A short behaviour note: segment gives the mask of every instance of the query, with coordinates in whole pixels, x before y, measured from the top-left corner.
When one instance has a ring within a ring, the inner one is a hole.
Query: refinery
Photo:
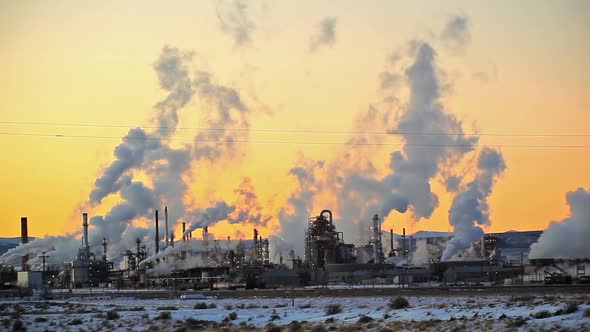
[[[590,259],[528,259],[529,246],[539,238],[541,231],[513,232],[485,235],[452,260],[441,261],[442,252],[453,235],[425,232],[407,236],[404,228],[400,234],[394,234],[393,229],[383,230],[381,217],[375,213],[367,222],[371,230],[370,240],[364,244],[357,245],[344,242],[344,234],[337,229],[331,210],[323,210],[316,216],[308,217],[304,240],[304,257],[296,256],[293,250],[280,254],[277,261],[270,260],[270,242],[254,227],[251,239],[214,239],[204,225],[198,241],[182,222],[182,239],[176,239],[168,222],[168,208],[164,207],[164,225],[159,220],[158,210],[154,210],[154,241],[148,244],[137,237],[135,247],[127,249],[117,255],[109,254],[109,240],[104,237],[100,243],[90,244],[88,215],[83,212],[81,245],[74,257],[60,265],[47,263],[45,259],[51,256],[51,250],[44,251],[36,256],[42,259],[40,264],[30,264],[29,254],[23,254],[17,262],[1,261],[3,291],[9,294],[13,290],[98,288],[109,289],[158,289],[167,288],[181,291],[227,289],[272,289],[288,287],[343,285],[372,285],[402,287],[420,287],[470,285],[502,286],[528,284],[590,284]],[[28,220],[25,216],[21,220],[21,246],[28,243]]]

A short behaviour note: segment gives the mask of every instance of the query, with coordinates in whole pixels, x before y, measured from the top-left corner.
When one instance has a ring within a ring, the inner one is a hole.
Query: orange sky
[[[389,55],[413,38],[434,39],[450,16],[457,14],[468,16],[471,41],[462,55],[440,51],[437,61],[453,88],[443,98],[445,109],[463,121],[465,132],[528,134],[590,134],[588,117],[590,88],[590,6],[587,1],[540,2],[535,1],[474,3],[470,1],[411,3],[384,0],[365,4],[355,1],[342,1],[337,8],[330,2],[302,1],[248,3],[247,14],[254,27],[247,43],[238,46],[230,33],[222,29],[216,13],[232,2],[188,2],[164,3],[149,1],[119,3],[62,1],[46,2],[1,2],[0,8],[0,132],[98,136],[115,138],[85,138],[0,135],[0,148],[3,156],[0,168],[1,236],[19,236],[19,217],[28,216],[31,236],[69,232],[80,227],[80,204],[87,202],[93,183],[113,158],[113,149],[129,128],[81,127],[11,124],[7,121],[122,125],[130,127],[150,125],[154,105],[165,97],[152,67],[165,44],[194,52],[194,65],[215,75],[216,82],[239,89],[255,111],[250,120],[252,129],[354,131],[354,116],[382,98],[379,88],[379,75],[385,68]],[[508,168],[497,183],[490,199],[492,225],[487,231],[543,229],[553,220],[562,220],[568,213],[564,194],[579,187],[590,188],[590,148],[537,148],[501,147]],[[250,143],[239,146],[245,156],[223,166],[201,166],[189,185],[191,199],[204,208],[213,200],[235,201],[234,190],[245,176],[251,178],[265,212],[274,218],[266,232],[276,229],[278,211],[292,191],[296,182],[286,174],[303,155],[306,160],[332,160],[343,146]],[[384,227],[406,227],[412,232],[419,230],[449,230],[448,213],[452,198],[436,180],[431,183],[441,202],[431,219],[414,222],[408,215],[391,214]],[[507,137],[481,136],[481,145],[590,145],[589,137]],[[264,133],[252,132],[251,140],[320,141],[345,141],[349,135]],[[324,17],[337,17],[335,42],[310,53],[309,44]],[[196,99],[187,106],[179,126],[206,127],[195,114],[204,106]],[[384,173],[392,147],[374,153],[372,160]],[[119,200],[115,195],[91,212],[104,213]],[[212,230],[216,235],[237,235],[237,230],[222,225]],[[317,199],[313,209],[329,208],[329,197]],[[239,231],[250,237],[250,226],[242,226]],[[192,137],[193,132],[180,132],[178,137]]]

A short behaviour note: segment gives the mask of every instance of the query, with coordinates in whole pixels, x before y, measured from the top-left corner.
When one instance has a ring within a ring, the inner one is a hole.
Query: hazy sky
[[[248,139],[258,143],[239,143],[240,155],[220,166],[212,163],[193,164],[190,176],[185,177],[190,190],[185,200],[192,206],[207,207],[213,200],[235,201],[236,189],[246,176],[250,178],[265,213],[274,218],[266,232],[277,229],[277,214],[296,186],[288,170],[305,161],[332,160],[344,150],[360,148],[321,144],[278,144],[259,141],[346,142],[350,132],[360,127],[357,115],[385,99],[380,80],[394,53],[413,39],[425,39],[435,44],[440,78],[445,83],[442,101],[446,111],[459,117],[466,133],[481,132],[480,145],[501,145],[507,168],[494,187],[489,203],[492,223],[488,231],[543,229],[553,220],[562,220],[568,213],[564,194],[579,187],[590,188],[590,149],[570,146],[590,146],[590,137],[525,136],[533,134],[590,134],[590,1],[242,1],[0,1],[0,145],[2,160],[0,167],[1,236],[18,236],[20,216],[29,216],[31,235],[59,234],[80,228],[82,209],[93,215],[106,213],[120,198],[113,194],[97,207],[85,206],[96,179],[113,160],[113,150],[131,127],[155,126],[153,106],[166,97],[153,67],[166,45],[192,55],[192,71],[208,71],[216,83],[238,90],[252,112],[249,118],[250,129],[272,129],[276,132],[252,131]],[[408,214],[390,214],[384,227],[406,227],[412,232],[424,229],[450,231],[448,213],[454,193],[447,192],[437,177],[430,184],[441,200],[432,217],[415,222]],[[181,111],[179,127],[208,127],[199,115],[205,102],[195,97]],[[444,28],[453,17],[466,17],[464,40],[458,45],[445,45]],[[396,147],[378,147],[370,159],[381,173],[387,168],[390,154]],[[331,198],[327,192],[314,198],[314,212],[330,207]],[[174,147],[194,138],[194,130],[178,130]],[[469,158],[456,166],[455,172],[470,174]],[[219,226],[217,233],[237,234],[226,226]],[[313,133],[286,133],[293,130],[325,131]],[[387,142],[400,143],[399,137],[388,137]]]

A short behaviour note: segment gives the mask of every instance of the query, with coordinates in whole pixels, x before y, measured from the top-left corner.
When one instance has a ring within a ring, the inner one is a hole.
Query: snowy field
[[[34,301],[4,299],[0,301],[0,331],[22,327],[28,331],[186,331],[203,330],[222,331],[245,330],[268,331],[396,331],[400,330],[445,331],[449,330],[466,331],[490,330],[495,331],[513,330],[518,331],[590,331],[590,295],[580,295],[546,296],[474,296],[440,297],[410,296],[406,297],[409,306],[401,309],[391,308],[391,297],[315,298],[295,298],[295,307],[291,306],[291,299],[259,299],[147,300],[128,298],[109,299],[105,298],[71,298],[67,301]],[[395,303],[403,305],[403,300]],[[327,313],[328,308],[334,312]]]

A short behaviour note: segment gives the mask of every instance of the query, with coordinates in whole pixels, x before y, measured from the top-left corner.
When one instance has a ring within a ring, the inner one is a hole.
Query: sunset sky
[[[384,128],[367,128],[358,117],[372,105],[379,108],[387,94],[381,86],[382,73],[391,69],[391,56],[414,40],[425,40],[434,46],[442,89],[441,101],[445,111],[461,120],[465,134],[481,133],[476,149],[490,145],[502,152],[507,168],[498,179],[489,200],[491,226],[484,227],[489,231],[545,229],[551,221],[561,220],[569,214],[564,194],[580,187],[590,189],[590,1],[250,1],[221,1],[0,1],[0,207],[1,237],[19,236],[21,216],[28,216],[31,236],[56,235],[79,230],[82,210],[92,215],[106,214],[121,198],[113,194],[96,206],[87,205],[95,181],[114,159],[113,150],[132,127],[156,127],[154,106],[167,97],[153,68],[166,47],[177,48],[192,58],[190,72],[207,71],[214,83],[235,89],[250,109],[248,142],[236,143],[237,153],[212,162],[194,162],[185,178],[189,190],[183,200],[193,207],[206,208],[215,201],[236,202],[236,188],[245,180],[255,188],[260,212],[273,218],[262,230],[265,236],[279,231],[278,214],[297,186],[289,171],[300,164],[321,161],[335,164],[346,151],[365,149],[380,175],[385,175],[391,152],[400,149],[401,137],[383,134]],[[413,221],[410,213],[392,213],[386,218],[384,228],[451,231],[448,214],[455,193],[446,191],[439,174],[430,183],[440,202],[431,217]],[[208,104],[196,94],[180,112],[179,128],[170,146],[178,147],[191,142],[198,128],[211,127],[200,115]],[[345,143],[360,128],[382,138],[386,144],[371,148],[322,143]],[[463,44],[450,47],[444,43],[444,29],[455,16],[465,19]],[[250,236],[252,227],[247,223],[232,225],[223,222],[212,229],[215,235]],[[316,194],[312,210],[316,213],[325,208],[337,210],[329,192]],[[453,167],[453,172],[471,176],[474,153]],[[401,88],[398,96],[402,101],[408,92]],[[137,173],[136,180],[150,176]],[[346,222],[348,216],[336,216]]]

